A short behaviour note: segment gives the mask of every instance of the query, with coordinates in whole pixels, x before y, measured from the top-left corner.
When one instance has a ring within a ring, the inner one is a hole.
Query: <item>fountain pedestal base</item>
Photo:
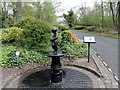
[[[59,53],[55,54],[53,53],[49,53],[47,56],[52,58],[51,69],[51,82],[53,83],[57,83],[62,82],[62,77],[63,73],[61,68],[60,57],[64,56],[64,54]]]

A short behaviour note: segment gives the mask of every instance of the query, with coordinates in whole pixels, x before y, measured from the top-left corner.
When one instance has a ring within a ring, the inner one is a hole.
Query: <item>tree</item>
[[[44,2],[43,7],[43,20],[44,20],[52,24],[54,24],[56,22],[55,9],[52,3],[50,2]]]
[[[101,26],[103,30],[104,24],[104,15],[103,6],[103,2],[101,2],[101,11],[102,9],[101,17],[102,15],[101,20],[102,20],[101,25]]]
[[[120,35],[120,0],[117,4],[117,21],[118,19],[117,24],[118,32]]]
[[[69,11],[68,10],[68,14],[63,13],[63,16],[67,22],[69,27],[72,28],[75,24],[75,22],[77,18],[76,19],[75,14],[72,9]]]
[[[79,19],[85,16],[87,12],[88,7],[87,9],[86,4],[86,3],[81,2],[82,5],[81,6],[78,10],[77,13],[79,15]]]
[[[89,26],[93,26],[100,27],[101,25],[101,5],[97,3],[96,4],[95,2],[94,7],[93,9],[89,9],[85,10],[87,11],[85,16],[80,19],[81,26],[82,25]]]
[[[116,27],[115,20],[115,16],[113,8],[113,4],[110,0],[110,7],[112,14],[112,18],[114,26],[115,27]]]
[[[2,27],[5,28],[3,27],[8,27],[8,23],[7,20],[8,22],[7,18],[8,14],[7,7],[6,3],[7,4],[6,2],[1,3],[3,4],[2,13],[1,11],[2,21]]]
[[[53,2],[42,2],[44,3],[38,2],[33,2],[35,3],[31,2],[33,3],[24,3],[22,7],[22,14],[24,17],[27,16],[32,16],[36,18],[37,19],[46,21],[52,24],[56,22],[55,9],[53,4],[51,3]]]
[[[36,14],[32,6],[36,6],[32,3],[30,2],[24,2],[22,5],[22,17],[26,17],[31,16],[35,17],[35,13]]]
[[[16,2],[16,12],[17,10],[16,15],[16,19],[20,18],[22,13],[21,10],[22,12],[21,8],[22,10],[22,2],[23,1],[19,0]]]
[[[15,24],[17,20],[21,17],[22,11],[22,1],[21,0],[17,0],[17,2],[15,2],[11,3],[11,7],[13,7],[13,16],[14,22]]]
[[[13,14],[14,24],[19,17],[20,19],[21,13],[21,8],[22,4],[21,0],[17,0],[17,2],[3,2],[3,6],[1,7],[3,7],[3,11],[4,15],[3,18],[4,16],[6,21],[7,20],[6,24],[8,24],[9,20],[7,19],[11,18],[11,16],[8,12],[10,9],[10,11],[13,10]],[[10,26],[8,25],[7,25],[8,27]],[[9,18],[9,16],[10,16],[10,17]]]

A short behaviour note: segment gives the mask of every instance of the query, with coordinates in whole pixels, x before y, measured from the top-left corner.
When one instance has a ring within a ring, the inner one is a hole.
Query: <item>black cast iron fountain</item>
[[[53,35],[51,40],[50,40],[52,44],[52,47],[54,51],[47,54],[47,56],[52,58],[51,69],[51,82],[53,83],[57,83],[62,81],[63,70],[61,68],[60,57],[64,56],[64,54],[60,53],[59,51],[58,53],[58,48],[57,43],[58,45],[58,39],[57,41],[58,37],[57,29],[56,28],[52,28],[52,31]]]
[[[72,69],[68,68],[61,68],[60,57],[64,56],[65,55],[59,52],[58,51],[57,41],[58,37],[57,29],[55,28],[52,29],[53,36],[51,40],[50,40],[52,44],[52,47],[54,51],[52,51],[48,53],[47,52],[47,56],[52,58],[51,66],[50,69],[46,69],[39,71],[38,71],[27,76],[20,81],[20,85],[19,86],[20,90],[29,90],[26,88],[33,88],[33,90],[34,90],[35,87],[35,90],[55,90],[53,89],[58,90],[55,88],[70,88],[68,89],[73,88],[91,88],[93,87],[92,82],[92,80],[85,74],[77,70],[70,68]]]

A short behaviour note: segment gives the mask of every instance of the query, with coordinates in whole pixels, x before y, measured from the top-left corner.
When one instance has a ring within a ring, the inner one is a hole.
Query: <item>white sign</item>
[[[16,51],[16,56],[19,56],[20,55],[20,51]]]
[[[95,43],[95,37],[93,36],[84,36],[84,40],[83,38],[84,42],[85,43]]]

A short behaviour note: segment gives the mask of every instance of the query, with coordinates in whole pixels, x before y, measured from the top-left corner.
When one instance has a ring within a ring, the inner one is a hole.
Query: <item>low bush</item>
[[[23,40],[22,38],[23,44],[21,45],[27,46],[26,48],[32,49],[36,49],[38,51],[42,52],[46,52],[49,48],[50,44],[51,32],[51,27],[52,27],[49,23],[42,21],[34,19],[36,18],[31,17],[27,17],[25,18],[24,18],[18,21],[15,26],[17,26],[23,29],[24,29],[23,34]]]
[[[75,33],[73,32],[71,33],[72,37],[72,43],[79,45],[80,43],[80,42]]]
[[[81,30],[85,29],[85,26],[74,26],[74,29],[77,30]]]
[[[69,29],[69,27],[64,25],[60,25],[59,27],[60,31],[70,30]]]
[[[96,30],[95,26],[90,26],[85,28],[87,29],[87,30],[91,32],[95,31]]]
[[[63,42],[67,43],[70,43],[71,45],[72,41],[72,36],[71,32],[66,30],[67,31],[63,31],[61,34],[62,39],[61,43],[65,43]]]
[[[15,42],[20,40],[22,36],[23,29],[17,28],[19,27],[9,27],[11,28],[6,28],[2,29],[0,33],[1,33],[1,42],[4,43],[10,43]]]
[[[57,27],[59,32],[67,30],[69,30],[69,27],[64,25],[60,25],[58,24],[53,26]]]
[[[10,67],[15,66],[19,67],[24,64],[29,62],[32,61],[39,63],[43,63],[47,61],[47,57],[33,50],[29,50],[21,47],[17,47],[12,45],[1,45],[0,50],[1,50],[0,63],[0,67]],[[15,51],[20,51],[20,56],[17,58],[15,53],[17,52]]]
[[[97,29],[97,31],[95,32],[102,33],[108,33],[113,30],[105,29]]]

